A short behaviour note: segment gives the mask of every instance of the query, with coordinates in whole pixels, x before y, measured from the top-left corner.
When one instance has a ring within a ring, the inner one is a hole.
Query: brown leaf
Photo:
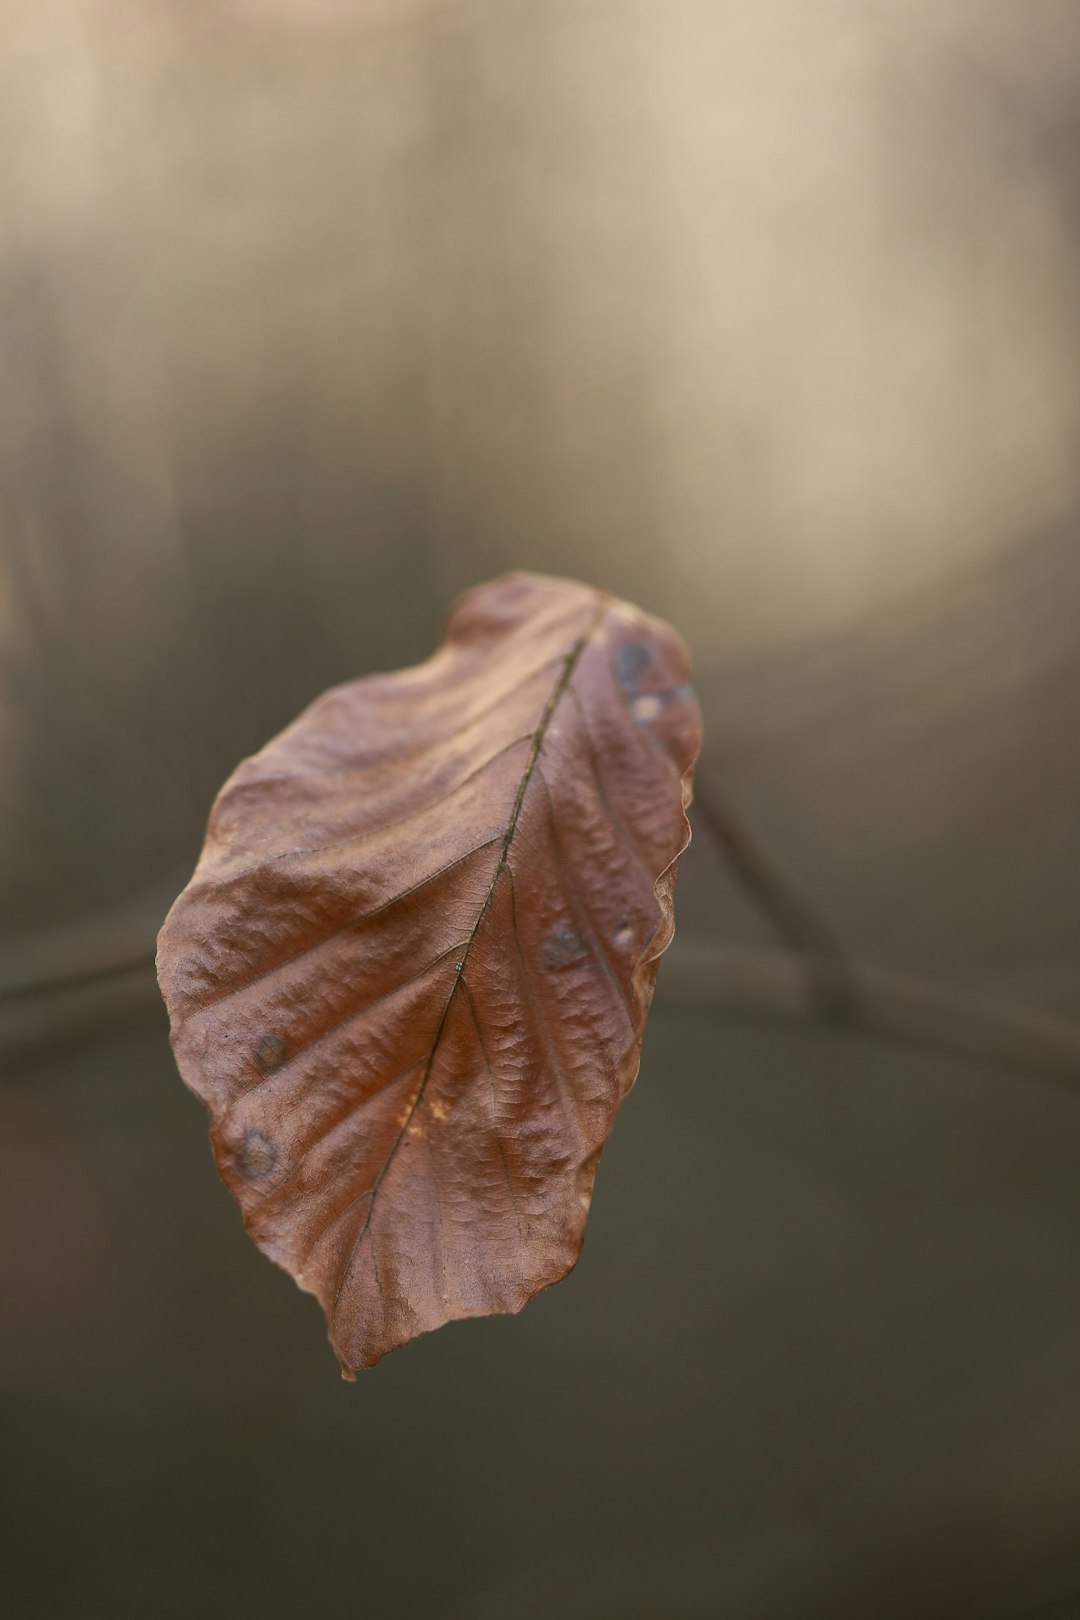
[[[470,592],[455,607],[441,649],[420,667],[335,687],[233,775],[216,800],[198,869],[161,929],[158,966],[182,1076],[210,1108],[216,1161],[258,1245],[321,1301],[345,1376],[449,1319],[518,1309],[577,1262],[599,1156],[636,1069],[659,957],[670,941],[676,863],[690,836],[684,813],[701,730],[683,645],[670,628],[625,603],[577,583],[517,573]]]

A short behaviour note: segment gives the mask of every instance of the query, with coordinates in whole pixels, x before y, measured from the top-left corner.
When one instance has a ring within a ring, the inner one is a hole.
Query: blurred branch
[[[144,949],[130,960],[84,969],[80,971],[18,983],[0,984],[0,1003],[9,1002],[20,1003],[102,985],[111,979],[125,977],[132,974],[143,974],[154,969],[154,954]]]
[[[811,1020],[833,1030],[936,1051],[978,1063],[1080,1087],[1080,1026],[1030,1010],[991,1003],[942,985],[856,963],[847,964],[843,1012],[824,1011],[812,985],[823,964],[800,952],[735,945],[679,936],[673,944],[659,980],[665,1003],[769,1020]]]
[[[1060,1083],[1080,1086],[1080,1027],[1033,1011],[994,1004],[938,984],[902,976],[843,958],[842,999],[821,996],[821,986],[836,983],[837,962],[801,947],[757,948],[679,935],[667,955],[657,990],[661,1004],[766,1020],[807,1020],[824,1028],[934,1051]],[[12,976],[13,952],[0,952],[0,1057],[31,1056],[110,1029],[164,1015],[153,972],[153,938],[169,902],[156,896],[139,907],[60,930],[19,947],[20,977]]]
[[[823,1014],[839,1017],[849,1010],[854,989],[846,954],[832,930],[786,878],[782,877],[732,809],[704,779],[700,770],[695,785],[694,805],[718,852],[725,858],[732,876],[772,927],[779,942],[800,959],[809,992]]]
[[[0,946],[0,1059],[38,1053],[147,1016],[162,1016],[154,975],[155,935],[168,907],[185,879],[177,877],[176,881],[110,913],[92,916]]]
[[[0,1060],[34,1059],[109,1031],[138,1024],[152,1018],[165,1018],[154,975],[152,954],[147,956],[143,966],[85,974],[84,979],[64,981],[64,987],[53,989],[44,984],[41,989],[3,997],[0,1012]]]
[[[880,970],[850,958],[827,923],[776,868],[732,810],[699,775],[694,802],[700,817],[738,884],[772,925],[783,952],[697,940],[672,946],[676,970],[664,983],[670,999],[695,1006],[710,1005],[731,1013],[789,1017],[816,1016],[822,1022],[869,1037],[932,1049],[984,1064],[1080,1084],[1080,1027],[1036,1012],[994,1005],[941,985]]]

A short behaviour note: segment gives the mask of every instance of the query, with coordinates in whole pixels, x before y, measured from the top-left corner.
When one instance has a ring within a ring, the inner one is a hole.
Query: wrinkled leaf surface
[[[420,667],[335,687],[233,775],[217,799],[196,874],[173,907],[159,937],[159,972],[182,1076],[209,1108],[217,1163],[257,1244],[320,1300],[345,1375],[449,1319],[517,1310],[576,1263],[600,1154],[636,1069],[659,957],[672,936],[672,894],[700,728],[683,645],[669,627],[621,601],[572,582],[515,574],[473,591],[457,604],[440,650]]]

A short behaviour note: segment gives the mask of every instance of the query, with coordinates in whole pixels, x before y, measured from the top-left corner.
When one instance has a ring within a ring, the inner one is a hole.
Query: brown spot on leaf
[[[234,1157],[234,1164],[237,1172],[250,1181],[262,1179],[273,1171],[278,1161],[278,1153],[271,1139],[261,1130],[256,1128],[248,1131]]]
[[[544,939],[541,950],[541,959],[545,968],[551,971],[557,970],[582,960],[589,954],[578,932],[571,926],[560,926],[549,933]]]
[[[283,1064],[288,1053],[287,1043],[276,1035],[263,1035],[255,1044],[253,1055],[256,1066],[265,1074],[271,1073]]]

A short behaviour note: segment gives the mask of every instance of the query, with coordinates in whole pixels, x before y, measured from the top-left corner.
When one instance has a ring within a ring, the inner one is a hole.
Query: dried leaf
[[[359,680],[331,690],[230,778],[215,804],[199,866],[161,929],[158,964],[181,1074],[210,1110],[217,1163],[257,1244],[321,1301],[345,1376],[448,1319],[519,1310],[535,1293],[563,1277],[578,1259],[599,1156],[636,1069],[659,957],[672,937],[672,894],[701,727],[683,646],[670,627],[611,597],[577,583],[516,574],[473,591],[457,604],[439,652],[418,668]]]

